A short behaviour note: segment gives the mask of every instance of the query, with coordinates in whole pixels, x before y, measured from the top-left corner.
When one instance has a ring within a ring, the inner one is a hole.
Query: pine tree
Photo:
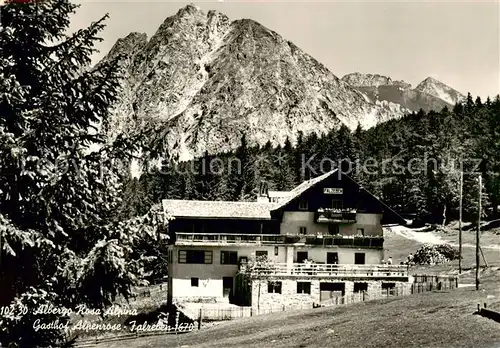
[[[0,37],[0,154],[0,236],[2,243],[0,258],[0,306],[12,304],[14,309],[27,308],[29,314],[24,316],[13,315],[0,318],[0,343],[23,347],[39,347],[54,346],[66,340],[64,333],[58,329],[34,331],[33,322],[41,315],[35,315],[33,310],[43,304],[71,308],[80,303],[95,308],[103,308],[111,304],[117,295],[130,296],[130,286],[138,283],[142,265],[135,260],[133,245],[140,239],[138,226],[144,222],[141,218],[125,223],[113,219],[120,203],[118,196],[120,185],[113,160],[133,150],[120,136],[114,144],[107,144],[105,136],[96,125],[107,121],[110,106],[116,98],[119,84],[118,67],[113,63],[102,64],[95,69],[88,69],[97,35],[104,27],[104,18],[68,37],[64,34],[68,28],[70,15],[78,7],[66,0],[48,1],[26,4],[9,4],[2,7]],[[69,320],[66,316],[41,317],[44,322],[56,319]]]
[[[245,134],[241,139],[241,144],[235,152],[235,156],[229,159],[228,169],[229,171],[229,183],[231,183],[230,191],[232,192],[233,200],[240,201],[250,201],[255,199],[256,197],[258,187],[256,182],[257,178],[255,156],[252,155],[252,150],[248,145]]]

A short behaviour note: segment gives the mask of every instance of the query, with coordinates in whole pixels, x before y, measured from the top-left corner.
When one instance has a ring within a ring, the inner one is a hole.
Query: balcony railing
[[[383,236],[359,236],[325,235],[319,236],[306,236],[305,240],[305,244],[310,245],[316,245],[328,247],[329,246],[356,247],[375,248],[382,248],[384,240]]]
[[[193,244],[266,244],[274,245],[277,244],[299,244],[321,246],[327,247],[330,246],[354,247],[375,248],[382,248],[384,240],[382,236],[376,236],[364,237],[360,236],[324,235],[291,235],[269,234],[222,234],[200,233],[176,233],[175,243],[180,245]]]
[[[202,233],[176,233],[176,243],[182,244],[207,243],[232,243],[230,244],[239,243],[266,244],[285,244],[286,235],[274,234],[224,234]]]
[[[335,264],[305,263],[295,263],[291,264],[281,263],[269,264],[265,267],[255,267],[249,272],[254,276],[260,276],[264,277],[269,276],[306,276],[329,277],[371,277],[375,278],[396,277],[408,277],[408,271],[407,266],[401,265],[339,265]]]
[[[330,208],[319,208],[315,214],[315,221],[318,223],[356,223],[356,216],[357,210],[353,208],[336,209]]]

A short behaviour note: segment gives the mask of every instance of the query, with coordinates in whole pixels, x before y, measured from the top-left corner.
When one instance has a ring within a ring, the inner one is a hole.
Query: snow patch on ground
[[[434,245],[443,244],[447,243],[441,237],[437,236],[432,232],[421,232],[417,230],[412,230],[407,228],[403,226],[397,226],[393,227],[387,228],[388,233],[393,233],[407,239],[414,240],[421,243],[426,244],[432,244]]]
[[[437,235],[433,232],[422,232],[422,229],[410,229],[406,227],[402,226],[394,226],[392,227],[386,227],[384,232],[393,233],[407,239],[413,240],[425,244],[439,245],[440,244],[448,244],[454,247],[459,247],[458,243],[451,243],[445,240],[440,236]],[[500,245],[489,245],[487,246],[481,245],[481,248],[485,249],[489,249],[500,250]],[[462,243],[462,247],[470,247],[475,248],[475,245],[466,243]]]

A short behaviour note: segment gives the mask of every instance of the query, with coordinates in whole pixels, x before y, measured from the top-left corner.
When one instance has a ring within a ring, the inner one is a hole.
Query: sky
[[[166,18],[175,14],[180,8],[192,3],[207,11],[212,9],[224,13],[232,20],[250,18],[275,31],[325,65],[338,77],[353,72],[387,75],[394,80],[404,80],[415,86],[430,75],[464,93],[470,92],[474,96],[494,96],[500,93],[500,1],[409,1],[405,0],[393,1],[337,1],[333,0],[313,1],[267,1],[263,0],[243,1],[234,0],[191,2],[162,0],[150,1],[137,1],[83,0],[72,20],[71,31],[85,27],[108,12],[107,28],[100,34],[104,41],[96,46],[101,52],[94,57],[95,62],[109,51],[116,41],[132,32],[142,32],[151,37]]]

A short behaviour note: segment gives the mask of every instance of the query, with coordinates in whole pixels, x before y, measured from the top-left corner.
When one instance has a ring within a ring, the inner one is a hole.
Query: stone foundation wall
[[[276,280],[282,282],[281,294],[277,293],[268,293],[268,284],[267,280],[254,280],[252,283],[252,301],[251,303],[253,309],[259,307],[263,308],[283,306],[287,307],[292,306],[310,305],[312,309],[313,302],[319,302],[319,283],[311,282],[311,294],[305,294],[297,293],[297,283],[295,280],[285,279],[280,280]],[[260,289],[260,300],[259,297],[259,283],[261,284]]]
[[[213,303],[228,302],[227,298],[222,297],[206,296],[179,296],[177,297],[173,297],[173,302],[174,304],[178,304],[186,302],[195,303]]]
[[[252,308],[264,308],[284,306],[284,307],[307,306],[313,307],[313,304],[319,304],[321,301],[320,283],[344,283],[344,298],[341,303],[359,302],[359,299],[370,300],[385,297],[386,292],[382,288],[382,281],[368,281],[362,280],[358,281],[348,280],[339,280],[311,278],[309,279],[294,279],[278,278],[272,280],[281,282],[281,294],[277,293],[268,293],[268,281],[264,279],[260,280],[253,280],[251,288],[252,293],[251,298],[251,304]],[[411,283],[407,282],[387,281],[387,283],[394,283],[395,287],[389,290],[389,295],[407,295],[411,294]],[[354,291],[354,283],[367,283],[367,290],[364,295],[360,295],[358,300]],[[310,294],[297,293],[297,282],[310,282]],[[259,282],[260,284],[260,299],[259,296]]]

